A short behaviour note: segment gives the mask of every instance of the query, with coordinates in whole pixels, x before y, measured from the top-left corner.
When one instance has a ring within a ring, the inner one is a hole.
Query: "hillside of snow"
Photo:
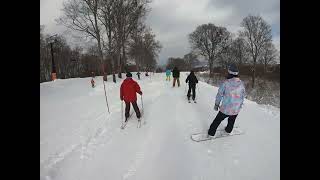
[[[142,120],[147,122],[137,129],[137,117],[133,114],[124,130],[120,129],[122,122],[122,103],[119,97],[119,89],[122,79],[114,84],[109,77],[106,87],[110,112],[108,114],[102,81],[102,77],[95,77],[97,87],[92,88],[90,82],[91,78],[79,78],[40,83],[40,179],[47,180],[194,180],[211,180],[215,179],[224,180],[275,180],[280,179],[280,110],[272,106],[263,106],[245,99],[243,110],[239,113],[235,123],[245,134],[216,139],[211,141],[195,142],[190,139],[191,134],[199,132],[206,132],[217,113],[213,108],[215,98],[218,88],[199,81],[197,88],[197,103],[187,103],[186,92],[187,94],[185,79],[187,73],[183,72],[180,77],[181,87],[172,88],[172,81],[165,81],[165,73],[157,73],[146,78],[142,72],[141,80],[137,80],[135,73],[133,78],[139,83],[143,93],[142,97],[144,114]],[[138,94],[138,104],[141,110],[141,98]],[[226,126],[226,119],[219,128]]]

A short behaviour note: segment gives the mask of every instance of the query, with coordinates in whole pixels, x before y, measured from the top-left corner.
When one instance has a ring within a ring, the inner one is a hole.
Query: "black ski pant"
[[[228,117],[228,123],[225,129],[225,130],[227,133],[231,133],[232,130],[235,122],[235,120],[237,116],[238,115],[227,115],[219,111],[219,112],[210,126],[209,131],[208,129],[208,134],[212,136],[214,136],[218,127],[223,120],[227,117]]]
[[[136,114],[136,115],[139,120],[141,116],[139,108],[136,101],[135,102],[131,102],[132,105]],[[125,117],[127,121],[128,116],[129,118],[130,106],[130,102],[126,102],[125,105],[126,103],[125,110]]]
[[[180,86],[180,82],[179,77],[173,77],[173,87],[175,87],[175,83],[177,80],[178,86],[179,88]]]
[[[196,86],[195,84],[189,84],[189,87],[187,95],[189,101],[190,99],[191,94],[190,96],[191,91],[192,89],[192,99],[195,100],[196,94],[196,90],[195,92]]]

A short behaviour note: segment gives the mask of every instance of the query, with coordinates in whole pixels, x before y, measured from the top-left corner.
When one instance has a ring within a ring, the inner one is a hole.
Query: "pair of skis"
[[[140,119],[138,119],[137,129],[138,128],[142,127],[141,126],[142,120],[141,120],[143,117],[143,123],[145,126],[146,122],[144,118],[144,112],[142,111]]]
[[[191,100],[188,100],[189,103],[191,103]],[[195,99],[194,102],[195,103],[197,103]]]
[[[124,122],[121,127],[121,129],[125,129],[126,126],[128,122],[129,121],[125,122]],[[137,128],[140,128],[142,123],[141,124],[141,119],[138,120]],[[144,125],[146,123],[144,120]]]
[[[121,129],[124,129],[126,126],[129,120],[133,113],[131,113],[127,120],[128,121],[123,122],[121,126]],[[137,128],[140,128],[142,123],[141,122],[141,116],[139,120],[138,118],[138,121]],[[146,123],[145,119],[143,124],[147,124]],[[143,114],[144,113],[140,114],[143,115]]]

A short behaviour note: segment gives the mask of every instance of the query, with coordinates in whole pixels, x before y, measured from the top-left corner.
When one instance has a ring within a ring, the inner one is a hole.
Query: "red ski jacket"
[[[125,101],[126,102],[133,102],[137,101],[137,97],[136,93],[142,94],[140,87],[136,81],[135,81],[131,78],[126,78],[121,85],[120,90],[120,99]]]

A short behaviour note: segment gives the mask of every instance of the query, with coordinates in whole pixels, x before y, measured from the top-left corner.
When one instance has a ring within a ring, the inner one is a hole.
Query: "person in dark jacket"
[[[142,73],[138,72],[137,73],[138,78],[140,81],[140,74]]]
[[[196,85],[198,82],[198,80],[193,71],[190,71],[190,73],[186,79],[186,83],[189,83],[189,89],[187,95],[189,103],[190,103],[190,97],[191,95],[190,94],[192,89],[192,98],[194,102],[196,102],[195,100],[196,94],[196,90],[195,92],[196,86]]]
[[[179,79],[180,75],[180,72],[177,67],[174,67],[173,71],[172,69],[173,83],[173,87],[175,87],[175,83],[177,80],[178,86],[179,87],[180,87],[180,83]]]
[[[93,89],[95,86],[95,82],[93,77],[92,76],[91,83]]]
[[[125,108],[125,123],[128,119],[130,110],[130,103],[131,103],[136,113],[136,115],[140,122],[140,118],[141,116],[139,108],[137,104],[137,97],[136,93],[140,93],[138,94],[142,95],[142,90],[141,92],[140,87],[137,82],[132,79],[132,75],[129,71],[126,75],[127,78],[125,79],[121,85],[120,90],[120,97],[121,101],[124,100],[126,105]]]

